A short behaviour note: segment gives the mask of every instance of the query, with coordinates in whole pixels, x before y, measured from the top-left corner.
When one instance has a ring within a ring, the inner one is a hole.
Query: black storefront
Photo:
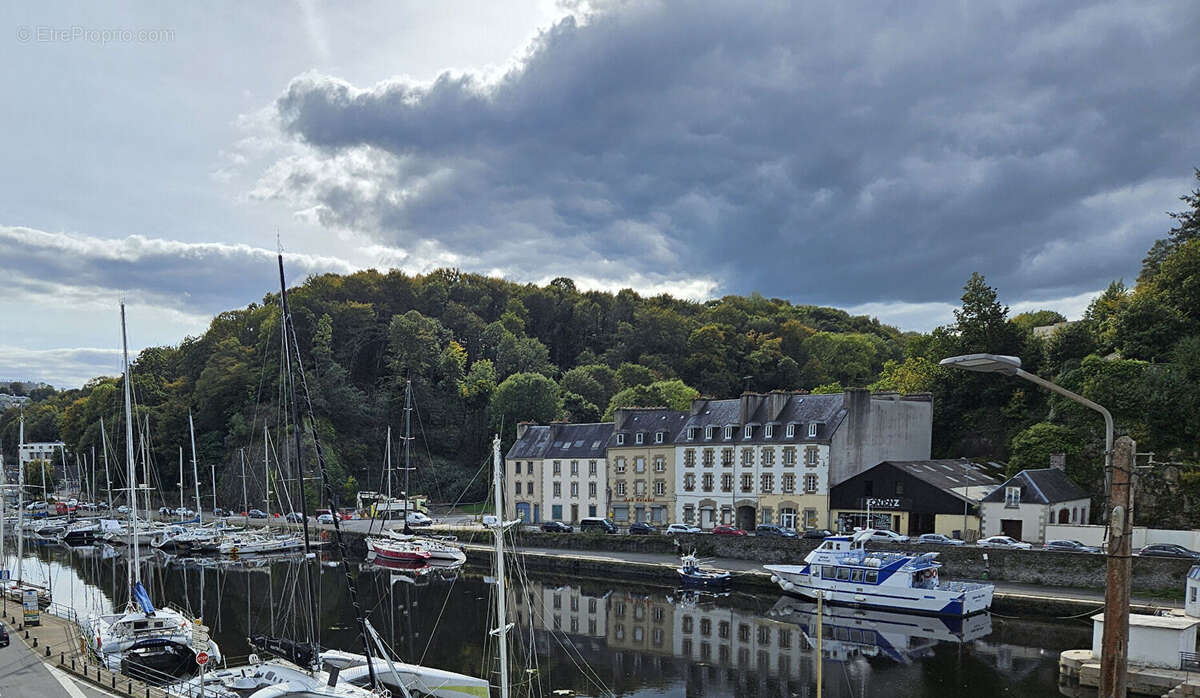
[[[963,531],[978,530],[978,501],[988,491],[999,484],[999,480],[989,474],[984,466],[961,460],[929,460],[925,461],[885,461],[832,487],[830,493],[830,507],[833,525],[844,532],[860,526],[891,530],[911,536],[936,532],[962,535]]]

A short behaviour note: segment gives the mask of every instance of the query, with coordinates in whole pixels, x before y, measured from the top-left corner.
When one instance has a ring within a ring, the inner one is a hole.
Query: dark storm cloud
[[[627,278],[716,278],[723,291],[750,291],[844,305],[881,300],[944,301],[977,269],[1015,298],[1062,296],[1102,287],[1111,277],[1133,276],[1144,250],[1170,226],[1162,213],[1185,188],[1200,157],[1192,130],[1200,102],[1200,5],[1190,2],[1102,3],[737,3],[651,2],[605,6],[583,21],[566,19],[539,36],[522,62],[499,79],[447,74],[425,86],[391,80],[366,90],[318,74],[296,78],[276,104],[286,133],[314,148],[312,154],[276,165],[274,195],[292,198],[330,226],[355,228],[402,247],[431,240],[475,266],[535,278],[561,273],[616,280]]]

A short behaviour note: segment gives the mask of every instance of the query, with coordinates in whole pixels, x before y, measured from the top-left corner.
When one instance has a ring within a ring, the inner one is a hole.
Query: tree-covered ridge
[[[1152,246],[1135,289],[1116,281],[1092,302],[1084,318],[1041,338],[1032,329],[1066,320],[1050,310],[1010,316],[995,290],[977,273],[968,280],[953,323],[928,333],[904,333],[866,317],[754,295],[698,302],[632,292],[580,291],[565,277],[540,287],[446,269],[415,276],[398,271],[316,276],[288,293],[331,468],[347,487],[377,487],[387,426],[400,433],[405,379],[411,379],[417,402],[414,487],[440,500],[457,498],[485,458],[489,433],[498,429],[509,442],[517,420],[585,422],[605,418],[618,406],[685,406],[694,395],[734,396],[746,389],[839,392],[845,387],[934,393],[934,457],[980,457],[1008,462],[1011,469],[1045,466],[1050,453],[1066,453],[1069,474],[1099,497],[1104,430],[1096,414],[1017,379],[948,370],[937,365],[945,356],[981,352],[1020,356],[1026,368],[1103,404],[1113,412],[1119,432],[1134,436],[1140,450],[1180,464],[1176,496],[1200,497],[1200,452],[1200,193],[1200,188],[1181,198],[1189,209],[1172,214],[1168,237]],[[148,418],[161,482],[174,483],[178,446],[187,444],[187,411],[194,413],[201,464],[216,463],[226,494],[240,496],[239,447],[261,455],[264,422],[278,442],[281,371],[278,296],[270,295],[260,303],[218,315],[202,336],[141,352],[132,367],[140,417]],[[99,417],[119,434],[121,379],[99,378],[80,389],[41,395],[26,410],[28,441],[60,438],[80,453],[99,445]],[[0,440],[16,444],[16,410],[0,416]],[[482,480],[476,479],[471,495],[483,496]]]

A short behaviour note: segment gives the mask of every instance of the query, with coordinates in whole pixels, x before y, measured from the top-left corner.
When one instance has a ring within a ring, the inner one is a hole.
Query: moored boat
[[[366,544],[369,552],[378,558],[391,560],[412,561],[422,561],[429,560],[432,556],[430,552],[414,542],[389,538],[366,538]]]
[[[729,572],[702,568],[699,558],[693,553],[685,555],[681,558],[681,565],[676,569],[684,586],[708,587],[718,587],[728,585],[733,577]]]

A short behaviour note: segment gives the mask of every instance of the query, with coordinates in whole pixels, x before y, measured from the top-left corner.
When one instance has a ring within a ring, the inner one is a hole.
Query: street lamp
[[[971,371],[1020,377],[1087,407],[1100,413],[1105,421],[1105,457],[1106,499],[1110,502],[1111,512],[1105,512],[1112,524],[1108,544],[1107,577],[1102,647],[1101,696],[1124,696],[1126,661],[1128,638],[1128,615],[1130,588],[1130,553],[1128,547],[1128,470],[1122,469],[1119,483],[1113,477],[1114,428],[1112,416],[1106,408],[1058,385],[1023,370],[1018,357],[982,353],[949,357],[939,361],[940,365]],[[1121,487],[1121,501],[1116,501],[1114,493],[1117,486]]]

